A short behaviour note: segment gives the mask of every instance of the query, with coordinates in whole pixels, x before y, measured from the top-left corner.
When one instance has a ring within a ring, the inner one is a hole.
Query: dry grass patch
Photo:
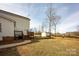
[[[28,56],[26,55],[31,56],[67,56],[65,55],[70,56],[77,56],[78,55],[79,57],[79,45],[78,47],[79,43],[78,39],[72,38],[67,38],[57,37],[54,39],[45,39],[41,40],[43,39],[39,40],[39,42],[32,43],[23,45],[22,46],[18,46],[16,47],[16,51],[17,51],[19,55],[23,55]],[[7,52],[10,53],[12,52]],[[15,55],[15,54],[14,53],[14,55]]]
[[[46,56],[50,55],[48,56],[57,55],[79,55],[78,51],[79,49],[78,44],[79,46],[79,41],[75,39],[70,38],[66,38],[58,37],[54,39],[47,39],[43,40],[45,39],[41,40],[40,41],[40,42],[33,43],[26,45],[24,45],[25,48],[24,48],[23,52],[24,50],[27,51],[28,49],[29,52],[22,55],[36,55],[40,56],[40,55],[44,56],[48,55]],[[19,46],[22,47],[23,47],[23,46]],[[19,48],[19,47],[18,46],[18,48]],[[25,50],[25,49],[26,49],[27,50]]]

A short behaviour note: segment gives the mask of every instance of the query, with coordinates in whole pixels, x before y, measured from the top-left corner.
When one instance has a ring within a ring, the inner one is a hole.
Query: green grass
[[[33,43],[27,44],[20,46],[14,47],[11,49],[10,47],[9,51],[2,52],[4,56],[5,55],[19,55],[32,56],[79,56],[79,40],[74,38],[68,38],[56,37],[58,38],[50,39],[43,39],[42,41],[42,39],[38,41]],[[1,56],[1,52],[0,54]],[[12,51],[12,49],[13,49],[13,50]],[[14,52],[14,53],[13,54],[13,52]]]

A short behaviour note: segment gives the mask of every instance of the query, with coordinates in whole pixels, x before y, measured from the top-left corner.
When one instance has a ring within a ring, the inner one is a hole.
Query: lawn
[[[53,39],[42,39],[36,42],[31,43],[19,46],[6,49],[3,49],[1,52],[0,50],[0,55],[17,55],[30,56],[79,56],[79,41],[77,37],[77,39],[75,38],[67,38],[57,37]]]

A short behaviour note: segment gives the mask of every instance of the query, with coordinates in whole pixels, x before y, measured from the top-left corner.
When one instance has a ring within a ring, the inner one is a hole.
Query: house
[[[22,16],[9,12],[2,10],[0,10],[0,39],[1,41],[5,39],[12,38],[14,39],[14,37],[20,37],[21,35],[26,36],[27,34],[27,30],[29,30],[30,24],[30,19],[26,17]]]
[[[73,32],[67,32],[66,31],[65,36],[79,36],[79,32],[75,31]]]

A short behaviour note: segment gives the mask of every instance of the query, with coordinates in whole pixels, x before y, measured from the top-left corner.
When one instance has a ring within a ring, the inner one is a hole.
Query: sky
[[[41,27],[41,24],[45,24],[42,22],[45,22],[46,16],[46,11],[48,7],[48,4],[46,3],[29,3],[31,4],[27,3],[0,3],[0,9],[3,10],[7,11],[20,15],[27,17],[31,19],[30,24],[30,28],[36,28],[34,27],[39,28],[40,25]],[[63,33],[71,31],[69,32],[74,31],[76,31],[76,29],[77,31],[76,26],[79,25],[79,4],[77,3],[52,3],[52,7],[56,9],[57,16],[58,14],[61,18],[60,17],[60,22],[57,27],[57,32]],[[53,33],[53,30],[52,31]]]

